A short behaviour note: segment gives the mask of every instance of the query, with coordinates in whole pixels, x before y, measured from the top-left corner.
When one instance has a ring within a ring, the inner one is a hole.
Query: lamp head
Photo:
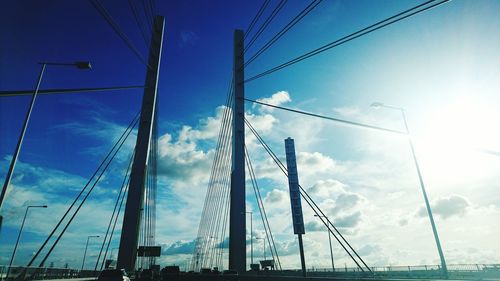
[[[384,104],[379,102],[373,102],[370,106],[376,109],[380,109],[379,108],[384,106]]]
[[[78,61],[74,63],[75,66],[80,69],[92,69],[91,63],[88,61]]]

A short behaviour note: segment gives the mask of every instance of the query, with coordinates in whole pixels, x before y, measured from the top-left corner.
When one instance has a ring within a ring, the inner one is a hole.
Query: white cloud
[[[341,192],[345,192],[344,190],[345,184],[344,184],[337,180],[329,179],[327,180],[319,180],[318,182],[308,189],[309,193],[316,196],[323,197],[329,197],[333,194],[335,194]]]
[[[206,171],[210,169],[211,161],[213,157],[214,151],[212,150],[206,152],[199,148],[197,146],[196,142],[190,140],[186,141],[181,140],[173,141],[171,134],[166,134],[159,138],[159,174],[167,177],[171,179],[185,179],[192,183],[199,183],[207,180],[208,174]]]
[[[279,91],[275,93],[270,97],[257,99],[257,101],[268,104],[279,106],[283,104],[291,101],[290,94],[286,91]],[[268,106],[260,105],[259,106],[260,111],[265,112],[271,112],[275,109],[273,108]],[[254,107],[258,106],[254,104]]]
[[[253,111],[249,108],[246,117],[285,164],[283,139],[290,135],[295,138],[300,182],[314,200],[370,265],[437,263],[432,235],[427,220],[415,218],[415,211],[422,203],[418,182],[405,138],[393,139],[389,137],[371,137],[367,134],[360,134],[361,139],[352,139],[352,146],[337,148],[329,141],[337,130],[326,127],[325,122],[296,115],[286,115],[282,112],[259,108]],[[199,222],[215,152],[214,148],[225,108],[220,106],[212,116],[201,119],[195,124],[181,126],[178,130],[165,132],[160,138],[157,240],[167,255],[161,258],[160,262],[179,263],[189,257]],[[466,184],[454,187],[461,195],[448,195],[429,178],[429,188],[437,200],[432,201],[434,213],[441,218],[438,222],[443,245],[449,260],[457,263],[496,260],[500,249],[490,244],[499,235],[496,221],[500,213],[497,206],[491,205],[494,196],[487,196],[490,204],[482,206],[486,196],[470,197],[476,190],[466,192]],[[298,246],[292,231],[287,179],[247,130],[247,144],[257,177],[270,223],[284,268],[298,268],[300,264],[297,258]],[[26,202],[48,202],[53,213],[60,215],[65,209],[68,201],[56,202],[63,185],[74,192],[85,182],[83,178],[60,171],[24,166],[12,191],[17,192],[11,203],[17,206],[11,215],[18,219]],[[113,204],[112,196],[102,197],[108,187],[104,183],[96,188],[95,202],[90,201],[78,218],[81,225],[93,226],[88,229],[72,226],[61,245],[80,244],[87,231],[100,232],[107,222],[95,223],[95,216],[109,216],[109,206]],[[325,228],[304,201],[302,201],[306,231],[304,241],[307,246],[306,260],[319,266],[329,267],[329,254]],[[262,225],[249,183],[247,183],[247,205],[254,213],[254,234],[263,236]],[[43,236],[54,222],[42,217],[41,212],[32,216],[39,223],[31,225],[31,230]],[[292,101],[288,93],[280,92],[260,100],[275,104],[281,104]],[[99,123],[101,128],[111,128],[112,134],[103,132],[95,136],[103,140],[119,134],[124,127]],[[365,113],[355,108],[345,108],[336,112],[363,120]],[[338,264],[349,263],[348,257],[334,240],[334,250]],[[54,253],[54,260],[73,260],[69,252],[62,249]],[[254,254],[262,253],[262,243],[254,242]],[[471,239],[478,241],[473,249],[463,248]],[[35,184],[26,182],[37,177]],[[75,126],[79,130],[85,130],[83,126]],[[487,186],[494,192],[494,185]],[[347,152],[342,150],[356,148]],[[67,193],[69,199],[74,195]]]
[[[458,195],[451,195],[451,196],[440,198],[436,200],[431,204],[432,212],[433,214],[438,216],[443,219],[447,219],[456,216],[461,217],[465,215],[467,209],[470,205],[469,201],[465,197]],[[427,211],[425,207],[421,207],[416,214],[421,217],[428,217]]]
[[[271,192],[267,193],[267,194],[264,200],[266,203],[273,204],[282,202],[286,200],[288,193],[282,190],[274,189]]]
[[[352,228],[356,227],[360,222],[361,220],[361,213],[362,212],[358,211],[347,215],[341,216],[335,219],[334,224],[338,226],[340,228]]]

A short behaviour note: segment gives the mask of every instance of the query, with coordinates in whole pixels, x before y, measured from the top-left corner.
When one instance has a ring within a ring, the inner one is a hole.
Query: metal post
[[[17,144],[16,148],[12,157],[10,165],[4,183],[3,187],[0,194],[0,212],[2,209],[3,203],[9,186],[11,181],[13,172],[15,167],[22,144],[26,131],[30,118],[32,111],[38,92],[42,79],[46,67],[46,63],[42,63],[35,89],[29,106]],[[1,229],[3,217],[0,214],[0,229]]]
[[[29,209],[30,208],[38,208],[38,207],[42,208],[46,208],[48,206],[44,205],[42,206],[27,206],[18,235],[13,251],[6,274],[5,280],[8,280],[8,276],[10,272],[10,269],[12,266],[20,239],[22,233]]]
[[[264,257],[263,259],[265,260],[265,238],[257,237],[254,238],[257,240],[263,240],[264,249],[263,253]]]
[[[241,214],[245,212],[245,164],[244,141],[245,137],[244,118],[244,73],[243,66],[244,62],[243,53],[243,42],[244,34],[242,30],[235,30],[234,35],[234,79],[234,91],[235,97],[232,111],[233,115],[232,156],[231,188],[230,193],[230,214],[229,237],[229,269],[237,271],[241,273],[246,270],[246,221],[241,219]]]
[[[144,94],[142,104],[139,128],[138,130],[135,154],[131,171],[129,188],[125,210],[121,235],[117,263],[117,268],[129,271],[133,271],[135,267],[140,226],[140,212],[143,202],[145,187],[146,173],[149,154],[150,142],[153,129],[153,122],[155,115],[155,109],[157,94],[157,87],[163,38],[164,22],[164,17],[160,16],[156,16],[154,23],[149,56],[148,67],[146,77]]]
[[[330,229],[328,227],[326,228],[328,235],[329,243],[331,258],[332,267],[332,271],[335,272],[334,260],[333,255],[333,251],[331,241],[331,236]],[[316,214],[313,216],[318,217],[324,217],[329,223],[329,221],[328,217],[323,215],[319,215]]]
[[[253,263],[253,240],[252,236],[253,230],[253,212],[249,211],[242,213],[246,216],[246,214],[250,214],[250,234],[251,252],[251,266]],[[244,218],[246,219],[246,217]]]
[[[83,271],[86,257],[87,250],[90,238],[96,238],[100,236],[97,235],[91,235],[87,237],[86,247],[85,248],[82,264],[81,271]]]
[[[45,62],[41,62],[41,68],[35,88],[23,125],[18,141],[17,145],[15,150],[5,179],[4,184],[0,193],[0,212],[1,212],[7,191],[11,181],[13,172],[18,158],[30,117],[37,96],[39,92],[39,89],[46,66],[49,65],[75,66],[80,69],[91,69],[91,65],[90,62],[79,61],[72,63],[63,63]],[[0,213],[0,231],[2,228],[3,217]]]
[[[333,252],[331,240],[331,234],[329,229],[327,227],[328,236],[329,240],[329,244],[331,256],[332,271],[335,272],[334,260],[333,256]]]
[[[409,142],[413,158],[417,172],[421,188],[425,203],[427,211],[431,225],[437,248],[440,258],[442,270],[444,277],[447,278],[448,274],[447,267],[443,251],[441,245],[436,226],[434,221],[431,207],[429,202],[424,183],[419,166],[414,148],[414,147],[407,123],[405,112],[403,108],[399,108],[402,114],[406,130],[409,137]]]
[[[82,263],[81,271],[83,271],[84,267],[84,266],[86,255],[87,250],[90,237],[89,235],[87,238],[86,245],[83,258]]]
[[[391,109],[400,111],[404,122],[406,133],[408,136],[413,159],[417,172],[420,184],[421,189],[429,218],[434,237],[438,252],[440,258],[443,277],[448,278],[448,273],[445,258],[442,249],[436,226],[434,220],[431,207],[429,202],[424,183],[423,179],[417,159],[413,143],[408,126],[405,112],[404,108],[387,105],[379,102],[375,102],[370,106],[377,108],[383,107]]]
[[[253,229],[253,215],[251,211],[250,214],[251,218],[250,223],[251,231],[250,235],[251,249],[251,264],[253,264],[253,241],[252,237]]]
[[[265,249],[266,243],[266,238],[263,238],[263,252],[264,260],[266,260],[266,253]]]

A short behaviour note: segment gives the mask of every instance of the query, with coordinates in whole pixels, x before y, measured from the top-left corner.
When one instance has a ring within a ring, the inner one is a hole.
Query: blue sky
[[[400,130],[404,127],[398,112],[371,109],[369,105],[375,101],[405,107],[431,201],[434,206],[445,253],[450,263],[494,263],[500,260],[498,244],[494,238],[499,236],[500,199],[498,191],[500,157],[478,152],[484,150],[499,152],[500,135],[494,129],[498,123],[500,61],[497,54],[500,44],[498,12],[500,3],[493,1],[460,1],[456,0],[247,84],[246,96],[313,112]],[[167,250],[161,264],[185,261],[196,233],[223,105],[232,65],[232,35],[235,28],[246,29],[262,1],[158,1],[158,12],[166,18],[164,45],[159,85],[160,178],[158,240]],[[377,265],[400,264],[435,264],[438,260],[428,222],[421,212],[422,200],[406,138],[344,126],[247,104],[248,117],[277,152],[283,154],[282,140],[289,136],[296,139],[300,179],[333,218],[346,223],[344,229],[353,243],[365,253],[368,263]],[[61,213],[139,109],[142,90],[38,96],[13,182],[13,188],[3,211],[9,210],[1,237],[1,264],[6,263],[26,205],[33,203],[48,203],[49,209],[33,211],[32,225],[27,228],[16,261],[23,264],[46,235]],[[0,11],[0,90],[28,90],[34,87],[39,69],[38,61],[70,62],[77,60],[91,60],[93,67],[91,71],[49,66],[44,76],[41,89],[142,85],[146,69],[87,1],[5,1]],[[245,70],[247,78],[299,55],[415,5],[422,1],[324,1],[313,12]],[[287,268],[297,267],[296,246],[286,219],[289,215],[286,182],[251,137],[249,148],[263,192]],[[95,219],[110,214],[120,177],[107,175],[53,255],[54,264],[61,266],[66,262],[78,266],[86,236],[102,233],[107,222]],[[3,182],[29,100],[29,96],[0,98],[0,178]],[[308,259],[315,267],[328,266],[327,239],[310,212],[304,212],[311,231],[305,237]],[[105,6],[145,57],[148,51],[126,2],[103,0]],[[248,53],[253,53],[307,4],[291,0]],[[111,168],[115,175],[121,175],[134,142],[132,138]],[[248,194],[248,209],[256,209],[252,194]],[[347,261],[337,248],[339,264]]]

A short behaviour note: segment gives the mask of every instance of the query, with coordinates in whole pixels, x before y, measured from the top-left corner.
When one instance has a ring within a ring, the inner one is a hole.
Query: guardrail
[[[337,267],[334,272],[331,268],[318,268],[312,267],[307,269],[308,276],[313,277],[339,277],[388,278],[417,279],[440,279],[444,277],[440,265],[419,265],[417,266],[396,266],[370,267],[373,273],[363,272],[358,268],[345,267]],[[473,279],[477,280],[482,279],[496,279],[500,280],[500,264],[453,264],[448,266],[448,279],[470,280]],[[264,271],[247,272],[247,274],[282,276],[301,276],[303,272],[299,269],[285,269],[281,271],[268,270]]]
[[[45,268],[34,267],[12,266],[8,272],[8,266],[0,266],[0,281],[18,281],[41,280],[66,279],[87,278],[93,278],[98,277],[99,271],[89,270],[80,270],[65,268],[51,268],[43,267]]]
[[[333,271],[332,268],[318,268],[312,267],[307,269],[309,277],[328,277],[351,278],[359,278],[392,279],[396,278],[407,279],[439,279],[443,277],[440,265],[420,265],[418,266],[397,266],[371,267],[373,274],[362,272],[359,268],[339,267]],[[0,281],[22,281],[41,280],[74,279],[89,280],[97,277],[100,271],[86,270],[81,270],[65,268],[44,268],[15,266],[11,267],[8,277],[6,276],[8,267],[0,265]],[[448,278],[458,280],[472,280],[489,279],[500,280],[500,264],[454,264],[448,266]],[[246,275],[288,276],[302,276],[302,271],[298,269],[287,269],[280,271],[269,270],[261,271],[257,271],[242,273]]]

